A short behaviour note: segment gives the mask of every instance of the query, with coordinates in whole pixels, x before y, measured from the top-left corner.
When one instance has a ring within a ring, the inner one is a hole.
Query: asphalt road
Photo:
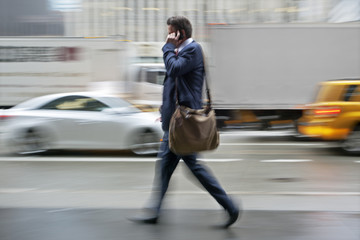
[[[16,157],[6,154],[6,149],[0,149],[0,240],[86,239],[260,239],[360,239],[360,162],[359,157],[346,156],[335,150],[332,144],[316,141],[297,141],[291,138],[288,132],[263,132],[241,131],[221,133],[221,146],[215,151],[201,154],[200,160],[212,170],[228,193],[243,205],[244,215],[230,230],[226,231],[210,228],[215,224],[223,221],[224,213],[213,199],[202,189],[183,164],[181,163],[173,176],[163,215],[158,226],[137,225],[127,221],[127,217],[135,214],[149,202],[157,157],[140,157],[122,152],[93,153],[76,152],[54,153],[38,156]]]

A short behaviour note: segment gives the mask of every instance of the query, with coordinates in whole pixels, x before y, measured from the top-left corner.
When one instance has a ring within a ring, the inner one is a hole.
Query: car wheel
[[[49,140],[45,132],[38,129],[30,128],[20,134],[14,141],[14,151],[18,154],[22,155],[29,154],[34,154],[41,153],[47,151],[49,144]]]
[[[146,130],[144,131],[136,134],[133,138],[132,147],[131,145],[131,150],[134,154],[141,155],[146,155],[155,154],[158,152],[160,143],[159,138],[157,134],[150,130]]]
[[[344,152],[351,154],[356,154],[356,155],[360,154],[360,125],[353,130],[347,138],[347,139],[342,142],[341,147]]]

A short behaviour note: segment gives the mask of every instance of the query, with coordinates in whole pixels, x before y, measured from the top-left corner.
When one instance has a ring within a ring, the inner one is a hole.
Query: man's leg
[[[168,188],[171,177],[179,162],[180,158],[180,157],[170,151],[169,147],[168,138],[168,134],[167,131],[164,135],[160,150],[158,156],[161,159],[160,164],[158,164],[159,169],[156,170],[159,175],[158,189],[157,198],[155,204],[155,208],[157,212],[157,214],[159,214],[163,200]]]
[[[238,217],[239,213],[239,209],[229,197],[219,183],[215,177],[205,167],[198,163],[196,159],[196,155],[182,156],[183,160],[195,176],[203,186],[214,198],[229,214],[230,218],[222,227],[226,228],[235,222]]]
[[[169,148],[168,141],[168,133],[165,133],[161,144],[160,149],[158,156],[161,160],[156,163],[156,168],[155,173],[153,190],[150,205],[145,208],[145,213],[139,216],[130,218],[128,219],[135,222],[155,224],[157,222],[160,212],[163,200],[169,185],[169,182],[174,171],[179,162],[180,157],[171,152]]]

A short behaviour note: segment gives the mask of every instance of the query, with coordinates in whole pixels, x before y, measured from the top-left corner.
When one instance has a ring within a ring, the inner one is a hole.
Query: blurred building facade
[[[163,41],[166,36],[166,19],[173,15],[185,15],[190,19],[195,27],[194,32],[195,37],[200,40],[206,40],[206,28],[207,24],[224,23],[228,24],[275,23],[307,23],[348,22],[360,20],[360,0],[354,0],[184,0],[180,1],[172,0],[30,0],[1,0],[0,14],[1,18],[0,35],[4,36],[9,35],[17,36],[22,35],[54,35],[83,37],[120,36],[130,41],[141,42],[154,42]]]
[[[211,24],[220,23],[233,24],[256,23],[303,23],[326,22],[341,22],[341,18],[350,14],[348,11],[357,13],[350,21],[360,20],[360,0],[184,0],[180,1],[172,0],[82,0],[82,7],[81,11],[71,11],[65,12],[66,26],[66,35],[75,36],[99,36],[120,35],[131,41],[150,42],[154,42],[163,41],[166,36],[166,20],[169,16],[176,15],[185,15],[190,19],[195,27],[194,32],[195,37],[200,40],[206,40],[206,25]],[[333,13],[336,8],[338,8],[337,12]]]
[[[0,36],[61,36],[65,34],[65,21],[63,12],[52,10],[49,6],[49,0],[0,0]]]

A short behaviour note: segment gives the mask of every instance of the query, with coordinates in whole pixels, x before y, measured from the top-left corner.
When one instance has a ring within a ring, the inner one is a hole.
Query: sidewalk
[[[229,239],[280,240],[360,240],[360,212],[292,211],[244,211],[241,219],[228,230],[215,229],[211,227],[222,222],[225,216],[222,210],[175,210],[171,209],[165,210],[162,217],[157,225],[141,225],[130,222],[126,218],[135,214],[138,211],[131,209],[82,209],[64,208],[60,209],[50,208],[46,209],[40,208],[1,208],[0,213],[0,240],[153,240],[213,240]]]

